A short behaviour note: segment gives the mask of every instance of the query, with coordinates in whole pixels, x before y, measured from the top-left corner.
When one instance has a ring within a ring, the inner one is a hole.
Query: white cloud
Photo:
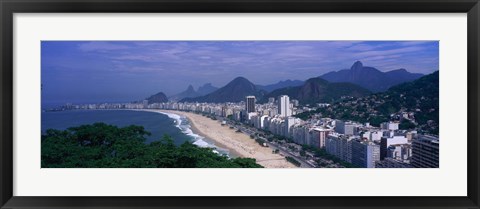
[[[97,51],[98,52],[105,52],[115,50],[121,50],[128,49],[129,47],[125,45],[110,43],[112,42],[94,41],[92,42],[91,42],[79,44],[78,48],[82,51],[87,52]]]

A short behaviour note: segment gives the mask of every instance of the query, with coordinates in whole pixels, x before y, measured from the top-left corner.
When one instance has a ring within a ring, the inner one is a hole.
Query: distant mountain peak
[[[287,79],[287,80],[280,81],[276,83],[267,85],[257,85],[257,88],[263,90],[268,91],[266,92],[271,92],[277,89],[288,87],[300,86],[304,84],[304,81]]]
[[[280,95],[288,95],[290,99],[294,99],[298,100],[303,104],[312,104],[320,102],[330,102],[335,101],[339,99],[343,96],[348,96],[359,97],[369,95],[370,91],[354,84],[348,83],[331,83],[320,77],[314,77],[308,79],[300,86],[291,86],[278,89],[271,92],[264,97],[264,101],[269,97],[276,97]]]
[[[210,83],[205,83],[203,86],[199,87],[199,89],[203,87],[210,87],[213,85]]]
[[[322,84],[330,83],[328,81],[320,77],[315,77],[307,79],[305,83],[324,83]]]
[[[362,70],[363,68],[363,63],[361,61],[357,61],[352,65],[351,70]]]
[[[363,87],[368,89],[374,92],[380,92],[385,91],[392,86],[402,83],[414,80],[420,78],[424,74],[411,73],[404,69],[400,69],[387,72],[383,72],[373,67],[368,67],[364,66],[362,62],[356,61],[351,67],[350,69],[329,72],[321,76],[321,78],[333,83],[342,82],[346,82],[356,84]]]
[[[201,95],[197,92],[195,90],[192,85],[189,85],[185,91],[181,92],[170,97],[168,98],[173,101],[178,101],[184,98],[192,97],[196,97]]]
[[[235,87],[240,86],[242,88],[247,88],[255,91],[256,89],[255,85],[252,83],[247,79],[243,77],[236,77],[236,78],[229,82],[225,87]]]
[[[398,69],[390,71],[388,72],[398,72],[407,73],[409,72],[405,69],[403,68],[399,68],[401,69]]]
[[[251,82],[249,80],[244,77],[240,76],[238,77],[237,77],[230,82],[230,83],[235,82],[241,82],[239,81],[244,82]]]
[[[265,93],[258,90],[254,84],[247,79],[243,77],[237,77],[231,81],[223,87],[213,92],[206,95],[200,97],[190,98],[186,98],[181,101],[192,102],[212,102],[216,103],[231,102],[237,102],[245,100],[245,96],[252,95],[257,96],[261,96]]]
[[[163,92],[160,92],[147,98],[145,99],[147,100],[149,104],[156,103],[161,103],[168,102],[168,98],[166,96]]]
[[[197,93],[198,93],[202,96],[210,93],[218,89],[217,87],[212,86],[212,84],[211,83],[207,83],[202,86],[198,87]]]

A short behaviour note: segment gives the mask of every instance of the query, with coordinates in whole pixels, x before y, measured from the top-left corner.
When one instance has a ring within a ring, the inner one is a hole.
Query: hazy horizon
[[[42,103],[124,102],[140,100],[155,93],[162,92],[169,96],[184,91],[190,84],[196,89],[207,82],[216,87],[221,87],[240,75],[259,85],[267,85],[286,80],[302,80],[323,75],[328,72],[349,69],[355,61],[360,61],[366,66],[374,67],[383,72],[403,68],[412,73],[428,74],[438,70],[438,41],[273,41],[42,41],[41,53]]]

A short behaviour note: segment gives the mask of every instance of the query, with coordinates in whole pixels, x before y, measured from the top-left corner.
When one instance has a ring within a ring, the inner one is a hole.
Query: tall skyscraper
[[[246,109],[245,107],[247,113],[255,112],[255,104],[256,100],[255,96],[247,96],[246,99],[246,104],[245,102],[246,107]]]
[[[439,168],[439,139],[435,137],[422,135],[417,137],[419,138],[412,141],[412,153],[411,166],[419,168]]]
[[[279,114],[284,117],[287,117],[292,115],[290,107],[290,103],[289,98],[287,95],[282,95],[278,97],[278,114]]]

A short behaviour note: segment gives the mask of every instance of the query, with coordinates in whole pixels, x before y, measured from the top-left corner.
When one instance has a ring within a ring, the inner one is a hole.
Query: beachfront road
[[[282,155],[287,156],[289,156],[301,163],[301,166],[299,167],[305,168],[309,168],[316,167],[302,158],[300,158],[289,151],[285,148],[281,146],[279,146],[268,141],[266,138],[260,137],[260,139],[264,140],[267,144],[270,147],[274,149],[278,149]],[[258,133],[248,128],[244,125],[242,123],[239,128],[242,133],[249,135],[253,135]],[[225,119],[220,117],[217,119],[223,120]]]

